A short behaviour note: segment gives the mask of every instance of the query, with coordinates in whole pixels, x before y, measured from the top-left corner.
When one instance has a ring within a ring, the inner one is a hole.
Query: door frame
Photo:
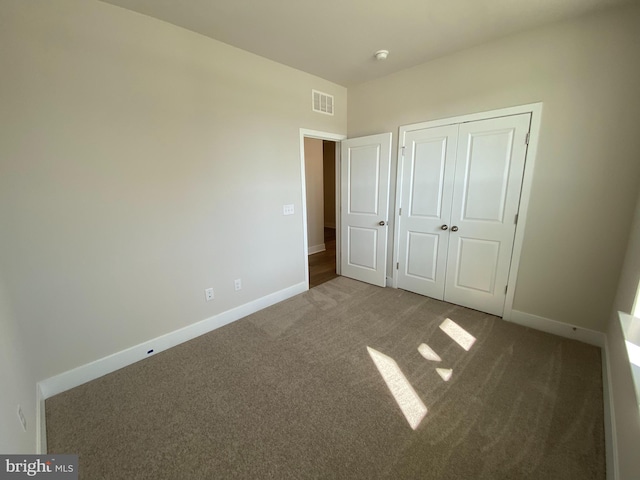
[[[301,171],[301,184],[302,196],[301,203],[303,230],[303,238],[304,270],[306,286],[307,291],[309,287],[308,241],[306,189],[304,138],[311,138],[335,142],[335,185],[336,231],[336,274],[341,275],[340,252],[341,254],[340,243],[341,234],[340,227],[340,223],[341,219],[340,214],[340,168],[341,164],[340,159],[340,151],[341,141],[347,139],[346,135],[301,128],[299,128]]]
[[[525,162],[519,208],[510,268],[508,276],[507,291],[502,319],[510,320],[512,316],[513,304],[519,266],[526,226],[527,215],[537,152],[543,102],[534,103],[440,119],[401,126],[399,129],[397,157],[396,186],[394,220],[393,265],[397,265],[399,260],[399,227],[400,217],[399,213],[402,192],[401,187],[402,171],[402,162],[400,162],[407,132],[423,129],[514,115],[530,113],[531,117],[529,140]],[[396,268],[392,268],[392,283],[394,288],[398,288],[398,277]]]

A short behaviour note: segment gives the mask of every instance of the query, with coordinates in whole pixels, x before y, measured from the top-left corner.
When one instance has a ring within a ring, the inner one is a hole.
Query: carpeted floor
[[[533,479],[584,480],[605,478],[603,410],[600,350],[593,346],[528,329],[482,313],[399,290],[383,289],[340,277],[286,301],[121,370],[46,400],[48,453],[79,453],[81,479],[376,479]],[[411,385],[415,393],[396,394],[400,401],[417,399],[429,410],[413,430],[390,389]],[[448,318],[476,339],[467,351],[439,327]],[[368,348],[375,350],[378,359],[398,366],[388,386]]]

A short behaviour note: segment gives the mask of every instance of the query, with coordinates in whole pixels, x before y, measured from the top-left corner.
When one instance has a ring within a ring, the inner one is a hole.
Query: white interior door
[[[401,209],[399,226],[398,267],[398,287],[407,290],[440,299],[444,298],[445,279],[453,189],[458,129],[458,125],[449,125],[406,132],[404,144],[405,148],[400,167]]]
[[[380,286],[386,286],[386,262],[388,219],[389,187],[391,151],[391,132],[341,141],[341,274],[354,279]]]
[[[530,113],[407,131],[404,137],[404,152],[399,165],[400,209],[398,243],[398,286],[407,290],[501,316],[504,309],[525,161],[530,120]]]
[[[501,316],[503,312],[514,238],[526,152],[526,145],[530,122],[530,113],[461,124],[459,128],[455,180],[454,186],[445,292],[445,300],[454,303]]]

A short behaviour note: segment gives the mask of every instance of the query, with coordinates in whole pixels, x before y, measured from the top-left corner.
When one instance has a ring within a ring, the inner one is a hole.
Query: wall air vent
[[[313,111],[330,115],[334,115],[334,97],[325,93],[316,90],[312,90],[312,107]]]

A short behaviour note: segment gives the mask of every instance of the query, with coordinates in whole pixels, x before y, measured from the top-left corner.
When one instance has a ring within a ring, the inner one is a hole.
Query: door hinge
[[[508,286],[509,285],[505,286],[505,294],[506,294],[508,290]]]
[[[517,226],[519,215],[519,214],[517,214],[515,215],[514,224],[516,224]]]
[[[401,216],[402,212],[402,208],[399,208],[399,216]]]
[[[396,269],[399,269],[399,262],[397,262],[396,267]]]
[[[529,145],[530,138],[530,134],[531,133],[527,132],[525,140],[525,144],[528,145]]]

